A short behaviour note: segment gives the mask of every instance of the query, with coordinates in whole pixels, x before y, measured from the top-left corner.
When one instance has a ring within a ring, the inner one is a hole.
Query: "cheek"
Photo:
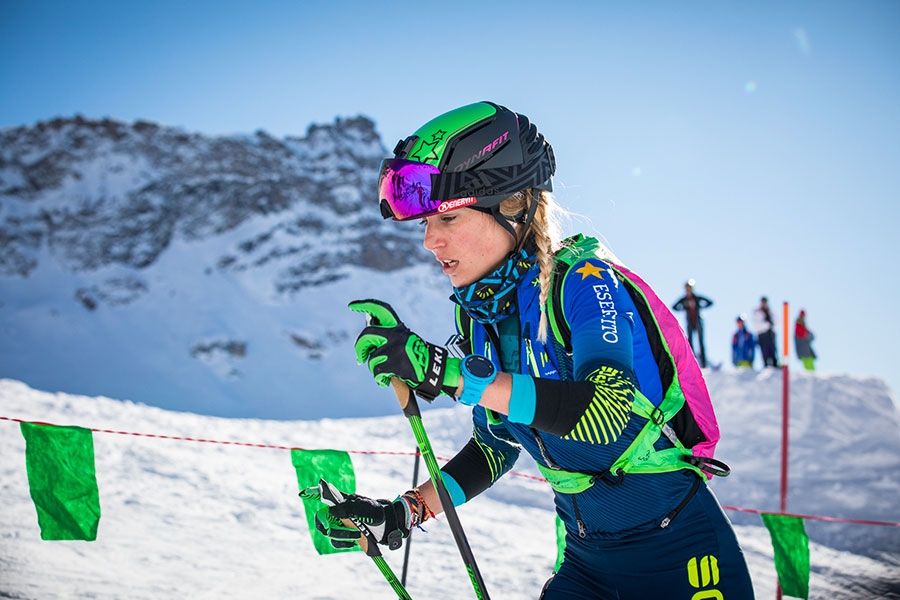
[[[495,228],[490,236],[485,239],[486,245],[486,253],[492,257],[497,265],[505,260],[515,248],[515,241],[508,231],[504,230],[499,224],[493,223]]]
[[[473,258],[478,261],[480,266],[487,270],[505,258],[506,254],[505,249],[505,245],[501,243],[502,239],[489,235],[479,235],[469,239],[469,248],[471,248]]]
[[[503,230],[502,235],[482,236],[472,240],[473,255],[480,271],[479,277],[486,275],[500,266],[508,257],[514,246],[509,235]]]

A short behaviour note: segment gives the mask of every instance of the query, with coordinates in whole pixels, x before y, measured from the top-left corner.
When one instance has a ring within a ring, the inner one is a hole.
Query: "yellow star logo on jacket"
[[[582,280],[583,280],[590,276],[594,276],[600,279],[603,279],[603,270],[601,267],[592,265],[590,262],[586,262],[583,266],[574,272],[582,274]]]

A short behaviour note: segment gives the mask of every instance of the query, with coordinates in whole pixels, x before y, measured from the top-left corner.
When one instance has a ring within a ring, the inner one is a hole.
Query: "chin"
[[[469,279],[456,276],[449,276],[449,279],[452,286],[458,288],[463,287],[470,284],[475,281]]]

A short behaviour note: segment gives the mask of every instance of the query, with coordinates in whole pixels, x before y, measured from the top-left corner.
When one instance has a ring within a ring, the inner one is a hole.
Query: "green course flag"
[[[763,513],[761,517],[770,534],[774,550],[774,559],[776,570],[781,586],[784,595],[799,598],[807,599],[809,594],[810,560],[808,544],[809,540],[804,528],[803,518]]]
[[[296,470],[298,483],[300,491],[319,484],[321,478],[336,486],[340,491],[348,494],[356,492],[355,472],[349,455],[346,451],[332,450],[311,450],[291,449],[292,463]],[[360,550],[359,546],[343,549],[334,548],[329,539],[316,529],[314,520],[315,514],[324,504],[319,500],[302,498],[308,525],[315,548],[319,555]]]
[[[99,493],[96,480],[92,431],[86,428],[22,422],[19,427],[26,441],[26,465],[31,497],[36,507],[42,540],[95,540],[100,516]]]

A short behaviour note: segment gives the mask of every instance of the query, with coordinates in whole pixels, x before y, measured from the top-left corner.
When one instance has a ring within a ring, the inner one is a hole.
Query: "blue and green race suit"
[[[474,434],[468,443],[442,470],[455,505],[459,505],[485,490],[512,468],[523,448],[546,473],[588,474],[554,488],[555,506],[567,532],[566,557],[546,597],[603,597],[614,592],[625,597],[646,597],[651,579],[667,595],[683,587],[683,593],[658,597],[693,598],[695,593],[720,593],[729,588],[728,598],[752,598],[752,589],[740,548],[729,523],[703,478],[688,468],[658,473],[626,473],[608,471],[645,426],[646,419],[632,412],[636,394],[642,394],[656,406],[664,391],[646,332],[632,300],[606,262],[591,257],[573,264],[560,287],[563,311],[571,330],[571,354],[564,353],[550,338],[544,343],[536,338],[541,314],[537,266],[533,267],[517,286],[517,310],[497,324],[496,335],[489,335],[486,327],[475,322],[469,334],[473,353],[485,356],[513,377],[509,415],[498,414],[477,406],[473,408]],[[710,565],[713,556],[717,577],[691,578],[689,565]],[[650,564],[644,559],[662,542],[668,547],[662,563]],[[705,527],[684,527],[680,524],[701,518]],[[664,435],[654,444],[657,449],[672,447]],[[662,568],[669,576],[648,577],[650,571]],[[598,576],[612,565],[620,565],[607,577]],[[629,577],[625,566],[633,563],[634,577]],[[710,584],[695,587],[693,581]]]

